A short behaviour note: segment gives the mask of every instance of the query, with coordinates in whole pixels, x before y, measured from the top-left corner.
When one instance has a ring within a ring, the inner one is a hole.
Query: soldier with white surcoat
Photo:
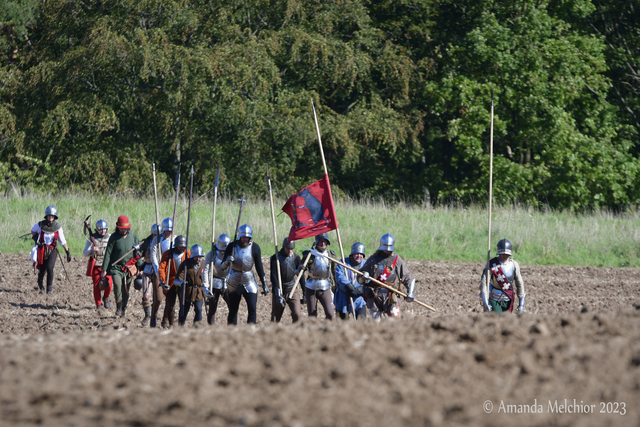
[[[380,319],[383,313],[391,317],[401,318],[401,314],[397,294],[375,284],[369,281],[369,277],[373,277],[391,287],[398,289],[400,284],[396,284],[396,279],[405,286],[407,291],[406,302],[414,301],[415,282],[407,266],[401,257],[394,252],[395,238],[390,234],[386,234],[381,237],[379,249],[368,259],[360,270],[366,275],[359,277],[358,282],[369,286],[365,292],[368,307],[371,317],[375,319]]]
[[[272,299],[272,308],[271,321],[280,322],[286,306],[288,305],[291,311],[292,322],[297,322],[301,317],[301,311],[300,294],[297,287],[291,298],[288,297],[293,288],[296,276],[299,271],[301,263],[301,257],[292,251],[295,247],[295,242],[285,238],[281,249],[277,254],[278,261],[276,261],[276,253],[270,257],[270,277],[272,288],[274,289]],[[276,262],[280,262],[280,267],[282,290],[282,296],[280,292],[277,275],[277,266]],[[301,288],[305,289],[305,280],[304,273],[299,282]]]
[[[254,266],[262,284],[262,292],[265,296],[269,291],[265,278],[264,270],[261,258],[261,250],[258,244],[252,241],[252,229],[249,225],[245,224],[238,228],[239,234],[238,240],[231,243],[226,248],[222,264],[223,268],[231,267],[227,285],[229,294],[228,299],[229,312],[228,317],[228,324],[237,324],[237,318],[240,302],[243,296],[247,304],[248,314],[247,323],[257,323],[257,315],[256,311],[258,287],[252,270]]]
[[[489,261],[489,265],[485,267],[481,278],[480,293],[484,311],[493,311],[499,314],[505,311],[513,311],[516,295],[518,298],[518,303],[517,312],[524,312],[525,308],[525,299],[526,295],[520,269],[519,263],[511,258],[512,252],[512,245],[510,241],[506,239],[501,239],[497,245],[497,256]],[[487,273],[488,269],[491,273],[490,283],[487,282]]]
[[[333,320],[334,316],[333,297],[332,293],[333,281],[335,274],[335,263],[323,256],[318,256],[312,255],[304,268],[307,272],[307,277],[305,285],[305,298],[309,317],[317,317],[317,302],[320,302],[324,310],[326,319]],[[315,243],[315,248],[318,253],[330,256],[335,258],[335,252],[327,248],[330,243],[327,232],[316,236]],[[303,257],[306,257],[308,251],[303,251]]]
[[[109,239],[111,235],[108,231],[108,225],[105,220],[101,219],[96,222],[96,230],[87,241],[82,254],[93,259],[93,266],[89,272],[93,282],[93,294],[97,310],[111,309],[109,298],[113,285],[111,276],[106,276],[101,285],[101,274],[103,270],[103,264],[105,252]],[[100,295],[104,291],[104,296]]]
[[[52,294],[54,268],[57,258],[58,252],[57,247],[58,241],[64,248],[67,255],[67,262],[71,262],[71,255],[61,226],[56,220],[58,219],[56,206],[51,205],[46,208],[45,213],[44,220],[39,222],[32,227],[31,232],[32,238],[35,242],[37,247],[37,254],[36,267],[38,271],[39,269],[37,283],[41,294],[45,289],[43,282],[45,273],[47,274],[46,291],[47,294]]]
[[[215,323],[215,317],[217,310],[220,297],[228,304],[227,277],[230,270],[230,264],[223,268],[222,263],[225,251],[231,240],[227,234],[221,234],[214,246],[214,252],[209,251],[205,257],[203,273],[202,272],[203,285],[211,294],[208,303],[207,323],[211,325]],[[213,274],[213,281],[211,284],[211,274]]]

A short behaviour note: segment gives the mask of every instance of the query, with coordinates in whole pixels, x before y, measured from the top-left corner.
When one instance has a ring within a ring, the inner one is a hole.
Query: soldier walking
[[[174,245],[176,237],[173,233],[173,221],[169,216],[162,221],[161,230],[162,234],[153,238],[150,248],[151,263],[155,274],[158,279],[153,285],[152,291],[153,295],[153,302],[151,312],[150,327],[157,327],[157,313],[165,295],[159,279],[159,267],[163,254]],[[160,239],[160,249],[158,249],[158,239]]]
[[[311,317],[317,317],[317,301],[322,305],[327,320],[333,320],[334,316],[334,309],[332,301],[332,294],[333,278],[335,275],[335,263],[324,257],[319,257],[312,254],[307,264],[302,267],[308,271],[308,276],[305,285],[305,298],[307,306],[308,315]],[[315,249],[322,254],[326,251],[335,258],[335,252],[327,248],[330,243],[327,232],[316,236],[315,243]],[[306,258],[308,251],[304,251],[302,256]]]
[[[174,325],[175,317],[175,305],[179,288],[173,285],[176,276],[176,272],[184,260],[190,256],[190,251],[186,251],[186,236],[180,235],[175,238],[175,246],[171,249],[167,250],[163,255],[159,267],[159,276],[165,299],[165,306],[161,326],[166,329]]]
[[[101,274],[101,278],[111,275],[113,282],[113,286],[116,302],[116,315],[124,318],[129,297],[129,291],[130,285],[137,273],[137,267],[133,264],[135,255],[131,250],[133,247],[138,245],[139,241],[137,234],[131,230],[131,225],[127,216],[121,214],[116,223],[116,232],[110,236],[105,252],[103,263],[106,267]],[[137,262],[141,264],[142,260]]]
[[[341,319],[348,319],[348,313],[353,313],[355,308],[355,313],[356,319],[366,318],[366,302],[363,297],[364,291],[364,286],[357,281],[357,275],[352,271],[347,269],[340,265],[338,265],[335,272],[335,276],[337,288],[334,298],[334,305]],[[357,242],[352,245],[350,256],[344,263],[358,270],[364,266],[365,262],[365,245],[359,242]],[[353,301],[354,307],[350,306]]]
[[[248,314],[247,323],[257,323],[257,297],[258,287],[252,270],[254,265],[261,282],[263,295],[268,294],[269,290],[265,280],[265,276],[261,256],[261,250],[258,244],[252,241],[252,229],[249,225],[245,224],[239,227],[239,239],[227,245],[222,265],[224,269],[230,265],[231,269],[227,284],[229,294],[228,299],[229,310],[228,319],[228,324],[237,324],[237,315],[241,299],[244,298],[247,304]]]
[[[193,305],[195,314],[194,321],[194,325],[198,325],[202,320],[202,311],[205,294],[203,283],[202,274],[204,267],[203,259],[204,255],[202,245],[196,244],[191,247],[189,259],[180,264],[176,274],[175,287],[180,287],[185,286],[184,307],[183,312],[179,318],[179,325],[184,327],[191,305]],[[182,299],[182,293],[179,289],[178,293],[179,299]]]
[[[212,295],[208,301],[208,308],[207,321],[209,325],[215,324],[215,316],[217,311],[219,300],[221,296],[228,303],[227,277],[229,273],[230,267],[227,263],[226,269],[221,266],[225,251],[231,240],[227,234],[221,234],[218,239],[214,247],[214,252],[209,251],[205,257],[203,273],[202,272],[203,286],[210,291]],[[213,283],[210,283],[211,273],[213,273]]]
[[[406,301],[411,303],[414,299],[415,281],[402,258],[394,252],[394,248],[395,238],[390,234],[384,234],[380,240],[380,245],[378,249],[365,263],[360,270],[368,275],[394,288],[399,289],[399,284],[395,285],[398,279],[407,289],[407,294]],[[397,294],[384,288],[373,285],[364,290],[370,314],[373,319],[380,319],[383,313],[391,317],[401,318],[401,314]],[[366,277],[360,276],[358,282],[367,285],[371,283]]]
[[[32,227],[31,232],[32,238],[35,242],[37,247],[37,257],[36,268],[38,271],[38,277],[37,281],[39,290],[42,295],[45,289],[43,283],[45,272],[47,276],[46,289],[46,294],[52,294],[52,290],[54,269],[58,253],[57,246],[58,242],[62,245],[66,252],[67,258],[67,262],[71,262],[71,255],[61,226],[57,221],[57,210],[55,206],[51,205],[45,209],[44,220],[39,222]]]
[[[505,311],[512,312],[516,294],[519,300],[517,312],[525,312],[525,299],[526,295],[520,269],[519,263],[511,258],[512,254],[512,245],[510,241],[506,239],[501,239],[497,245],[497,257],[491,259],[485,268],[481,277],[480,294],[484,311],[493,311],[499,314]],[[490,283],[487,282],[487,271],[490,271],[491,276]]]
[[[153,296],[155,288],[159,287],[159,279],[151,257],[152,249],[152,242],[157,242],[157,237],[159,233],[158,226],[157,224],[152,224],[151,230],[151,234],[145,238],[139,249],[143,255],[144,261],[144,267],[142,271],[142,285],[141,289],[142,293],[142,300],[141,302],[144,314],[144,317],[141,323],[143,327],[150,323],[153,300]]]
[[[290,299],[289,297],[294,285],[296,275],[299,271],[301,263],[301,257],[292,251],[295,247],[295,242],[285,238],[281,250],[277,252],[277,262],[276,260],[276,253],[270,257],[270,279],[272,287],[274,291],[272,294],[272,308],[271,321],[280,322],[286,306],[281,305],[277,294],[278,287],[277,270],[277,266],[276,262],[280,263],[281,278],[283,295],[281,296],[289,307],[291,312],[292,322],[297,322],[301,317],[301,313],[300,294],[297,288]],[[304,273],[300,280],[300,285],[304,290],[305,284]]]
[[[109,298],[113,285],[111,276],[106,276],[104,280],[100,278],[103,270],[103,264],[106,248],[111,235],[108,231],[108,225],[105,220],[101,219],[96,222],[96,230],[87,241],[82,254],[94,260],[94,264],[90,273],[93,283],[93,294],[97,310],[111,309]],[[104,289],[102,290],[100,284],[102,280]],[[100,295],[104,290],[104,296]]]

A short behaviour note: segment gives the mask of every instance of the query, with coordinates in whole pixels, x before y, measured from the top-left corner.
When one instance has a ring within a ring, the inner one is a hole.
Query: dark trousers
[[[177,291],[181,290],[180,287],[172,286],[167,293],[165,297],[165,305],[162,322],[162,326],[169,325],[173,325],[175,318],[175,305],[177,297]]]
[[[244,291],[240,294],[233,292],[229,292],[228,303],[229,310],[228,319],[228,324],[237,325],[237,315],[242,297],[244,297],[247,304],[248,314],[247,323],[257,323],[256,309],[257,303],[257,294],[248,293]]]
[[[208,309],[207,320],[209,325],[215,324],[215,314],[216,314],[220,297],[222,296],[223,300],[228,303],[228,298],[224,296],[224,291],[221,289],[213,289],[212,293],[214,296],[209,299],[208,304]]]
[[[289,307],[291,311],[292,322],[296,322],[300,319],[301,315],[301,311],[300,296],[299,291],[297,288],[291,298],[287,298],[288,294],[289,293],[285,293],[286,303]],[[280,306],[277,302],[275,290],[272,294],[272,310],[271,321],[280,322],[282,317],[285,310],[285,307]]]
[[[40,290],[44,290],[43,281],[45,273],[47,274],[46,289],[47,293],[52,292],[53,277],[54,273],[54,268],[57,258],[58,252],[55,248],[50,254],[47,260],[44,261],[39,270],[38,277],[38,286]]]
[[[183,311],[183,315],[179,317],[179,321],[180,325],[184,325],[187,317],[190,310],[192,304],[194,308],[195,314],[194,322],[198,322],[202,321],[203,300],[192,302],[187,298],[184,303]]]
[[[356,312],[356,319],[362,319],[366,318],[366,314],[367,308],[365,305],[358,310]],[[344,320],[348,319],[348,313],[339,312],[339,315],[342,320]]]
[[[307,305],[308,313],[309,317],[317,317],[317,302],[320,302],[324,310],[325,314],[327,320],[333,320],[334,316],[334,309],[333,305],[331,292],[330,290],[322,291],[316,291],[306,288],[305,289],[305,297]]]

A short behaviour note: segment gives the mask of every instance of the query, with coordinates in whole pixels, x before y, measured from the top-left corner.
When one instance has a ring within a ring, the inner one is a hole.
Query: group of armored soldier
[[[207,255],[199,243],[187,248],[187,237],[174,234],[172,218],[165,218],[160,225],[153,224],[150,235],[140,241],[125,215],[117,218],[115,233],[110,234],[107,222],[101,219],[95,223],[95,230],[87,240],[83,253],[89,260],[87,275],[92,278],[94,299],[97,310],[111,309],[110,294],[115,294],[116,316],[124,317],[132,287],[142,292],[143,326],[157,327],[159,309],[164,300],[164,308],[160,323],[165,329],[175,325],[176,302],[180,303],[178,325],[184,325],[192,305],[195,313],[194,322],[203,322],[203,307],[209,324],[214,324],[220,299],[226,302],[228,309],[227,324],[236,324],[242,298],[247,305],[248,323],[257,323],[257,302],[259,287],[266,296],[269,292],[262,263],[260,246],[253,241],[253,230],[247,223],[239,227],[236,240],[232,241],[228,234],[221,234]],[[406,289],[406,302],[413,302],[416,282],[403,259],[395,252],[393,235],[386,234],[381,237],[378,249],[367,259],[364,243],[354,242],[347,260],[337,261],[327,232],[316,236],[311,250],[304,251],[301,257],[294,252],[295,242],[285,238],[281,249],[270,258],[270,281],[273,289],[271,321],[279,322],[288,306],[294,323],[302,317],[302,305],[306,303],[308,316],[317,316],[317,303],[322,306],[326,319],[333,320],[337,311],[340,318],[347,319],[351,313],[355,319],[365,318],[402,317],[398,296],[387,288],[399,289],[401,283]],[[511,258],[511,242],[504,238],[498,244],[497,256],[489,261],[481,277],[480,296],[484,310],[497,312],[512,311],[518,298],[517,311],[524,312],[525,294],[519,264]],[[52,294],[53,272],[58,252],[57,244],[65,248],[68,263],[72,258],[54,205],[45,209],[45,218],[32,228],[32,236],[36,244],[32,251],[32,260],[38,275],[38,287],[41,293]],[[254,275],[254,269],[260,282],[259,286]],[[387,285],[381,288],[376,282]],[[46,289],[43,280],[46,273]]]

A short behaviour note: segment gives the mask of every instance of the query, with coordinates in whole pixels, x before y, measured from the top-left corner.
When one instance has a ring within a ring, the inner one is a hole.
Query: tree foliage
[[[157,163],[162,187],[167,191],[179,163],[184,173],[193,163],[200,192],[210,187],[220,164],[225,191],[264,193],[266,164],[270,166],[278,190],[288,194],[323,175],[311,110],[311,99],[318,109],[327,162],[333,185],[354,194],[415,199],[482,201],[488,194],[490,94],[495,89],[495,195],[501,202],[518,201],[564,208],[617,207],[639,202],[638,161],[637,92],[628,86],[636,80],[621,72],[624,54],[611,52],[623,42],[605,30],[617,7],[629,11],[626,3],[599,5],[586,0],[527,2],[405,0],[401,2],[262,0],[204,2],[192,0],[46,1],[34,8],[6,8],[34,12],[13,19],[17,23],[2,40],[3,48],[20,52],[15,58],[5,55],[0,63],[0,168],[7,181],[39,187],[148,192],[151,187],[151,162]],[[626,31],[638,30],[632,18],[625,20]],[[14,37],[18,26],[26,36]]]

